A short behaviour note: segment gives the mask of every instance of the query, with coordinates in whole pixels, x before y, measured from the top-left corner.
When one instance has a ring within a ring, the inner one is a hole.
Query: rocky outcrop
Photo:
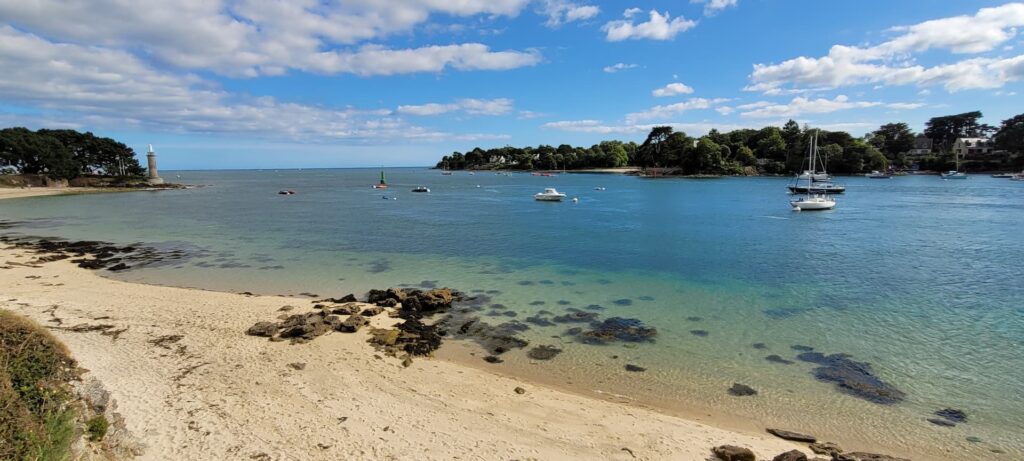
[[[820,442],[818,443],[811,443],[809,446],[810,450],[816,454],[828,455],[829,456],[834,456],[843,452],[840,446],[832,442]]]
[[[750,396],[757,395],[757,391],[751,387],[740,383],[734,383],[732,387],[728,391],[729,394],[733,396]]]
[[[853,452],[849,453],[845,453],[836,455],[833,456],[833,461],[911,461],[904,458],[898,458],[886,455],[877,454],[862,452]]]
[[[306,342],[331,331],[348,332],[353,332],[357,331],[368,322],[365,318],[357,314],[351,315],[343,321],[338,315],[334,315],[324,308],[310,313],[287,315],[282,315],[282,321],[277,323],[265,321],[258,322],[245,331],[247,335],[262,337],[268,337],[272,341],[291,340],[292,344]]]
[[[529,358],[537,360],[550,360],[562,352],[562,349],[548,345],[540,345],[542,346],[537,346],[530,350],[527,354]]]
[[[258,322],[246,331],[247,335],[263,337],[271,337],[275,335],[279,329],[278,324],[271,322],[261,321],[263,322]]]
[[[812,435],[804,434],[796,432],[778,429],[769,428],[765,430],[771,434],[783,439],[799,442],[812,443],[816,442],[818,440]]]
[[[741,447],[729,445],[724,445],[713,448],[712,451],[717,459],[723,461],[756,461],[756,455],[749,449]]]
[[[653,341],[658,329],[644,325],[642,321],[631,318],[613,317],[600,322],[591,322],[591,329],[581,332],[577,337],[583,342],[591,344],[605,344],[616,341],[635,342],[648,342]]]
[[[934,412],[935,415],[954,423],[967,423],[967,417],[966,413],[960,410],[950,408],[946,408]]]
[[[807,461],[807,456],[803,453],[798,450],[791,450],[791,451],[780,454],[774,457],[771,461]]]

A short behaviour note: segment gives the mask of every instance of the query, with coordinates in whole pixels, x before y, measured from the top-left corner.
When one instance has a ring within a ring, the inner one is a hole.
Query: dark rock
[[[353,294],[349,294],[339,299],[335,302],[343,303],[352,302],[356,302],[358,301],[355,295]]]
[[[278,311],[290,311],[294,309],[294,306],[286,305],[278,309]]]
[[[544,305],[547,303],[544,301],[538,300],[530,303],[531,306],[535,306]]]
[[[765,361],[766,360],[773,363],[786,364],[786,365],[796,363],[792,361],[785,359],[778,355],[773,354],[765,357]]]
[[[258,322],[246,331],[247,335],[263,337],[271,337],[278,332],[279,327],[276,323],[263,321],[262,322]]]
[[[556,324],[546,318],[534,315],[536,316],[527,317],[525,321],[538,326],[552,326]]]
[[[615,341],[637,342],[652,341],[657,334],[657,328],[645,326],[639,319],[613,317],[600,322],[591,323],[591,329],[579,333],[580,340],[586,343],[595,344],[605,344]],[[578,312],[574,314],[582,314]]]
[[[820,454],[832,456],[843,452],[843,450],[836,444],[832,442],[820,442],[818,443],[811,443],[809,446],[810,450],[816,454]]]
[[[375,302],[376,306],[389,308],[393,308],[399,305],[399,301],[392,298],[387,298],[376,303]]]
[[[803,453],[798,450],[791,450],[791,451],[780,454],[774,457],[772,461],[807,461],[807,456]]]
[[[360,313],[362,310],[362,306],[357,303],[350,303],[345,305],[333,308],[329,311],[333,314],[340,315],[350,315]]]
[[[694,322],[698,322],[703,320],[703,318],[698,316],[690,316],[686,318],[687,321]]]
[[[875,376],[871,367],[868,363],[851,360],[848,354],[838,354],[826,355],[816,352],[803,352],[796,357],[800,360],[821,365],[812,372],[818,380],[835,383],[842,392],[879,404],[893,404],[901,402],[905,397],[904,393]]]
[[[514,390],[514,392],[521,395],[526,393],[526,391],[524,388],[520,387],[516,387]]]
[[[374,307],[370,307],[363,310],[360,314],[365,317],[372,317],[378,315],[384,311],[383,307],[376,306]]]
[[[408,318],[402,323],[396,326],[401,333],[395,341],[395,345],[398,349],[403,350],[413,356],[423,356],[430,355],[441,346],[444,337],[446,333],[441,326],[424,324],[421,320],[414,318]]]
[[[107,270],[112,271],[122,271],[128,269],[130,267],[123,263],[119,263],[115,265],[108,268]]]
[[[803,345],[792,345],[791,348],[793,350],[805,352],[810,352],[814,350],[814,348],[812,347],[807,346]]]
[[[367,319],[362,316],[357,314],[353,314],[347,319],[339,324],[336,328],[337,331],[349,333],[357,332],[360,328],[369,323]]]
[[[456,299],[455,293],[451,290],[447,288],[439,288],[424,292],[415,290],[407,293],[406,297],[402,303],[402,309],[412,311],[426,313],[432,313],[447,310]]]
[[[561,300],[557,301],[558,306],[559,305],[570,305],[571,303],[570,301],[566,300]]]
[[[647,295],[643,295],[645,296],[639,296],[638,299],[644,301],[654,301],[655,299],[654,297]]]
[[[690,333],[695,336],[701,337],[705,337],[709,334],[706,330],[690,330]]]
[[[518,314],[514,311],[510,311],[512,310],[508,311],[502,312],[502,315],[508,317],[517,317]]]
[[[955,427],[956,423],[943,419],[939,418],[930,418],[926,420],[935,425],[945,427]]]
[[[631,364],[625,364],[624,368],[625,368],[626,371],[633,372],[642,372],[646,371],[646,368]]]
[[[584,312],[570,312],[563,315],[553,317],[552,320],[558,323],[579,323],[590,322],[596,320],[598,316],[596,313]]]
[[[842,453],[833,456],[833,461],[911,461],[903,458],[898,458],[885,455],[862,452],[854,452],[850,453]]]
[[[767,349],[767,345],[763,343],[756,343],[752,344],[752,346],[753,348],[761,350]]]
[[[412,357],[407,355],[403,358],[402,363],[403,367],[407,368],[412,365],[413,361]]]
[[[573,336],[578,335],[584,330],[580,327],[574,327],[567,330],[566,329],[566,334]]]
[[[732,387],[728,391],[729,394],[735,396],[748,396],[757,395],[757,391],[749,386],[739,383],[734,383]]]
[[[606,309],[602,306],[597,304],[592,304],[585,306],[584,309],[595,311],[603,310]]]
[[[756,461],[756,455],[749,449],[741,447],[728,445],[723,445],[712,449],[713,454],[721,461]]]
[[[504,360],[494,355],[491,355],[484,357],[484,360],[489,363],[495,364],[504,362],[502,361]]]
[[[623,299],[618,299],[612,302],[616,305],[621,306],[629,306],[633,304],[633,300],[626,298],[621,298]]]
[[[981,438],[974,436],[969,436],[964,439],[967,441],[973,443],[979,443],[983,441]]]
[[[388,299],[393,299],[398,303],[402,303],[406,299],[407,295],[404,289],[398,288],[388,288],[385,293],[385,297]]]
[[[530,350],[527,354],[529,358],[537,360],[550,360],[559,354],[563,350],[553,346],[545,345],[537,346]]]
[[[955,409],[947,408],[945,409],[939,410],[934,413],[935,415],[946,419],[952,422],[961,423],[967,423],[967,416],[965,412]]]
[[[295,370],[304,370],[306,366],[306,363],[301,363],[297,362],[295,363],[289,363],[288,366],[289,367]]]
[[[779,429],[768,428],[766,431],[780,438],[798,442],[813,443],[817,441],[815,436]]]
[[[387,295],[387,291],[383,290],[375,289],[370,289],[367,295],[367,302],[373,304],[388,299]]]

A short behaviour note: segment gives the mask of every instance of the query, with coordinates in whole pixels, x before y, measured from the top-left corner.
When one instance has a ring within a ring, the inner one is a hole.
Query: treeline
[[[587,148],[567,145],[527,147],[520,148],[508,146],[485,150],[478,147],[467,153],[455,152],[442,158],[435,167],[451,169],[492,169],[547,170],[621,167],[625,166],[667,168],[678,174],[788,174],[805,170],[811,131],[817,131],[819,151],[826,163],[828,171],[837,174],[850,174],[890,168],[905,168],[916,162],[922,169],[951,170],[955,162],[950,149],[957,138],[995,136],[996,148],[1005,151],[1002,158],[997,156],[981,161],[977,168],[1009,168],[1024,167],[1024,114],[1008,119],[998,128],[980,123],[981,111],[933,118],[927,124],[923,134],[932,140],[932,151],[911,159],[907,154],[915,148],[916,135],[906,123],[888,123],[862,137],[855,137],[846,132],[808,129],[791,120],[781,127],[770,126],[759,129],[739,129],[724,133],[714,129],[704,136],[695,139],[666,125],[653,128],[643,143],[604,141]]]
[[[53,179],[71,179],[87,174],[96,174],[116,176],[141,176],[145,171],[136,158],[133,149],[111,138],[98,137],[89,132],[82,133],[74,130],[63,129],[59,130],[43,129],[32,131],[23,127],[0,129],[0,170],[24,174],[36,174],[45,175]]]

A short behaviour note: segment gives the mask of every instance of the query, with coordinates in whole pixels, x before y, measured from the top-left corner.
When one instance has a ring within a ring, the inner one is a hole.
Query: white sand
[[[244,330],[258,320],[275,320],[284,305],[296,306],[292,313],[311,311],[309,299],[262,297],[126,283],[107,279],[62,260],[36,268],[19,265],[33,258],[25,251],[0,248],[0,288],[0,307],[24,314],[49,327],[68,345],[78,362],[109,389],[131,433],[147,447],[141,459],[194,460],[420,459],[594,459],[708,460],[711,447],[723,444],[747,446],[764,459],[800,446],[763,434],[740,434],[637,407],[557,391],[443,361],[421,357],[405,369],[396,358],[376,358],[365,329],[355,334],[330,333],[302,346],[243,335]],[[114,326],[108,331],[126,329],[118,336],[58,329],[82,324]],[[167,335],[182,335],[181,340],[161,346],[150,342]],[[379,327],[395,321],[383,315],[372,319]],[[305,362],[305,370],[293,370],[288,363]],[[513,391],[518,385],[528,389],[523,396]]]

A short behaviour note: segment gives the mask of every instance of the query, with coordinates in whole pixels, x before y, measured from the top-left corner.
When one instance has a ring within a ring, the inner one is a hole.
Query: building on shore
[[[907,152],[907,156],[913,158],[918,158],[927,156],[932,153],[933,145],[933,141],[929,138],[923,135],[920,135],[915,138],[914,144],[914,148]]]
[[[954,143],[952,147],[953,152],[960,158],[985,157],[994,152],[994,143],[991,139],[985,138],[958,138]]]

